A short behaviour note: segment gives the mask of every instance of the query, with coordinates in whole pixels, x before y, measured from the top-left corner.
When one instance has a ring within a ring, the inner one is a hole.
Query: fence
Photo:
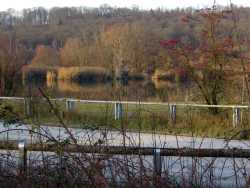
[[[69,145],[49,144],[27,144],[23,141],[0,141],[0,150],[19,150],[19,166],[23,172],[27,167],[27,151],[57,152],[59,147],[63,152],[74,153],[91,153],[111,155],[134,155],[153,156],[153,160],[152,163],[154,167],[154,173],[160,176],[162,169],[162,157],[174,156],[183,157],[205,157],[228,158],[250,158],[250,149],[205,149],[183,148],[161,148],[145,147],[141,147],[109,146],[104,146],[82,145],[75,145],[67,144]]]
[[[18,156],[18,164],[20,171],[26,174],[26,172],[30,170],[30,152],[34,151],[37,152],[51,152],[56,155],[55,158],[59,160],[59,164],[64,161],[64,154],[71,153],[80,153],[93,154],[99,158],[99,155],[110,158],[124,156],[125,159],[128,156],[135,157],[146,156],[147,160],[149,159],[150,165],[150,172],[154,172],[154,175],[164,177],[164,166],[166,169],[166,157],[170,160],[172,156],[183,160],[187,159],[181,157],[188,157],[188,160],[198,159],[203,161],[208,160],[211,160],[206,158],[221,158],[218,160],[229,160],[226,158],[232,158],[233,162],[237,158],[243,158],[239,160],[247,160],[250,156],[250,149],[217,149],[173,148],[142,147],[140,147],[92,145],[84,145],[60,144],[62,143],[54,144],[45,143],[39,144],[29,144],[23,141],[0,141],[0,149],[5,151],[14,150],[15,156]],[[248,110],[250,106],[244,105],[212,105],[189,103],[172,103],[144,102],[122,101],[108,101],[84,100],[61,98],[56,99],[49,99],[52,101],[60,101],[60,105],[63,105],[63,110],[67,110],[69,112],[74,112],[77,108],[81,107],[80,102],[89,110],[87,104],[108,104],[113,107],[111,109],[112,123],[121,123],[118,121],[113,121],[113,119],[120,120],[125,119],[126,109],[126,105],[149,105],[158,105],[163,106],[164,114],[174,123],[181,118],[177,114],[181,108],[187,109],[189,111],[192,107],[201,109],[218,108],[228,109],[227,114],[230,113],[230,120],[235,127],[241,123],[241,117],[243,113],[246,116],[243,110]],[[0,100],[10,100],[15,102],[15,106],[17,99],[20,103],[22,110],[25,110],[26,115],[32,115],[32,109],[36,103],[43,100],[38,97],[36,101],[31,98],[0,97]],[[44,106],[38,106],[38,107],[50,111]],[[93,105],[98,107],[103,105]],[[56,153],[60,150],[61,153]],[[214,170],[211,167],[211,172]],[[17,140],[21,138],[14,138]]]
[[[169,109],[169,114],[170,120],[174,123],[176,122],[176,118],[177,118],[176,114],[179,107],[185,107],[208,108],[212,108],[231,109],[232,111],[232,123],[233,127],[237,127],[241,122],[241,113],[242,109],[250,109],[250,106],[246,105],[209,105],[205,104],[189,103],[185,103],[163,102],[146,102],[124,101],[113,101],[91,100],[85,100],[66,98],[56,98],[54,99],[49,99],[52,101],[60,101],[65,102],[65,106],[67,111],[71,111],[75,109],[76,107],[76,103],[103,104],[109,104],[114,105],[114,119],[118,120],[122,118],[123,116],[123,112],[124,110],[123,105],[156,105],[167,106]],[[25,111],[27,115],[31,115],[32,113],[31,107],[32,105],[30,98],[14,97],[0,97],[0,100],[22,100],[24,101]]]

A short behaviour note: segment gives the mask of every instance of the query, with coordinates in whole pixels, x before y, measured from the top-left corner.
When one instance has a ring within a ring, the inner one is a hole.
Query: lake
[[[60,97],[76,98],[96,100],[120,100],[161,101],[166,101],[170,100],[175,101],[186,101],[191,100],[194,96],[190,93],[191,89],[191,86],[187,84],[178,84],[174,82],[164,81],[154,81],[150,80],[146,81],[132,81],[124,82],[120,81],[99,83],[83,82],[81,83],[70,81],[59,80],[55,82],[41,82],[43,81],[21,83],[18,85],[17,90],[14,95],[16,96],[20,96],[39,95],[37,87],[40,87],[47,91],[51,96],[59,98]]]

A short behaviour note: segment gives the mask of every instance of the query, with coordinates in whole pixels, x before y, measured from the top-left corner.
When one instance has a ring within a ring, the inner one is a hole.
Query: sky
[[[140,8],[145,9],[166,8],[170,9],[180,7],[189,7],[191,6],[195,8],[200,8],[207,7],[212,5],[214,0],[0,0],[0,11],[6,10],[9,8],[13,8],[17,10],[20,10],[24,8],[29,8],[41,6],[47,8],[56,7],[54,6],[61,7],[69,6],[70,7],[75,6],[98,7],[103,4],[109,4],[110,6],[123,7],[128,7],[130,8],[134,6],[138,6]],[[235,4],[245,6],[250,6],[250,0],[232,0],[232,3]],[[217,0],[217,3],[221,5],[228,5],[230,1],[228,0]]]

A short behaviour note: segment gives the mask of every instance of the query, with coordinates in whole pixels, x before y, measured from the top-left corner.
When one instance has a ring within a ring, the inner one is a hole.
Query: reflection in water
[[[56,81],[55,83],[56,74],[52,71],[47,71],[46,78],[46,85],[48,88],[52,88],[55,87]]]
[[[90,89],[92,88],[93,90],[93,85],[89,85],[89,87],[87,87],[83,85],[78,84],[78,83],[67,81],[58,81],[57,83],[57,87],[59,91],[63,92],[67,92],[80,93],[80,92],[86,90],[86,89]],[[94,88],[97,89],[101,87],[104,87],[104,85],[95,85]]]
[[[129,81],[125,83],[120,81],[101,83],[80,83],[64,80],[60,80],[56,82],[52,79],[47,79],[47,81],[41,82],[26,82],[22,88],[21,86],[15,96],[25,96],[30,94],[28,93],[37,93],[37,88],[41,87],[48,92],[50,96],[57,97],[66,97],[97,100],[125,100],[156,101],[180,101],[182,102],[188,100],[188,95],[190,88],[188,85],[179,85],[176,83],[165,81]],[[54,77],[51,74],[50,77]]]

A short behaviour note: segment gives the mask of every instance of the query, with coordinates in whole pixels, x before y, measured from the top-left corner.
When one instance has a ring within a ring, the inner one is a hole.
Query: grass
[[[110,104],[89,104],[77,103],[72,111],[67,111],[65,107],[65,102],[53,102],[56,109],[59,111],[62,118],[69,127],[80,128],[89,128],[98,129],[107,128],[117,130],[125,129],[128,131],[155,132],[165,134],[171,134],[206,137],[226,138],[230,138],[235,135],[234,139],[250,139],[250,135],[246,134],[243,138],[242,135],[236,133],[250,129],[249,122],[250,118],[249,114],[250,112],[246,110],[242,112],[242,121],[235,129],[232,124],[232,109],[222,111],[217,115],[213,115],[205,108],[201,109],[195,108],[185,108],[181,107],[177,108],[177,115],[175,124],[172,122],[169,115],[169,106],[153,105],[123,105],[123,118],[119,120],[114,120],[114,105]],[[38,100],[33,102],[36,104],[32,108],[34,113],[27,119],[24,118],[27,123],[40,125],[43,124],[48,124],[52,126],[60,125],[58,119],[54,116],[52,111],[49,106],[45,101]],[[18,103],[9,101],[4,104],[12,106],[13,109],[23,117],[25,117],[25,113],[23,101]]]

